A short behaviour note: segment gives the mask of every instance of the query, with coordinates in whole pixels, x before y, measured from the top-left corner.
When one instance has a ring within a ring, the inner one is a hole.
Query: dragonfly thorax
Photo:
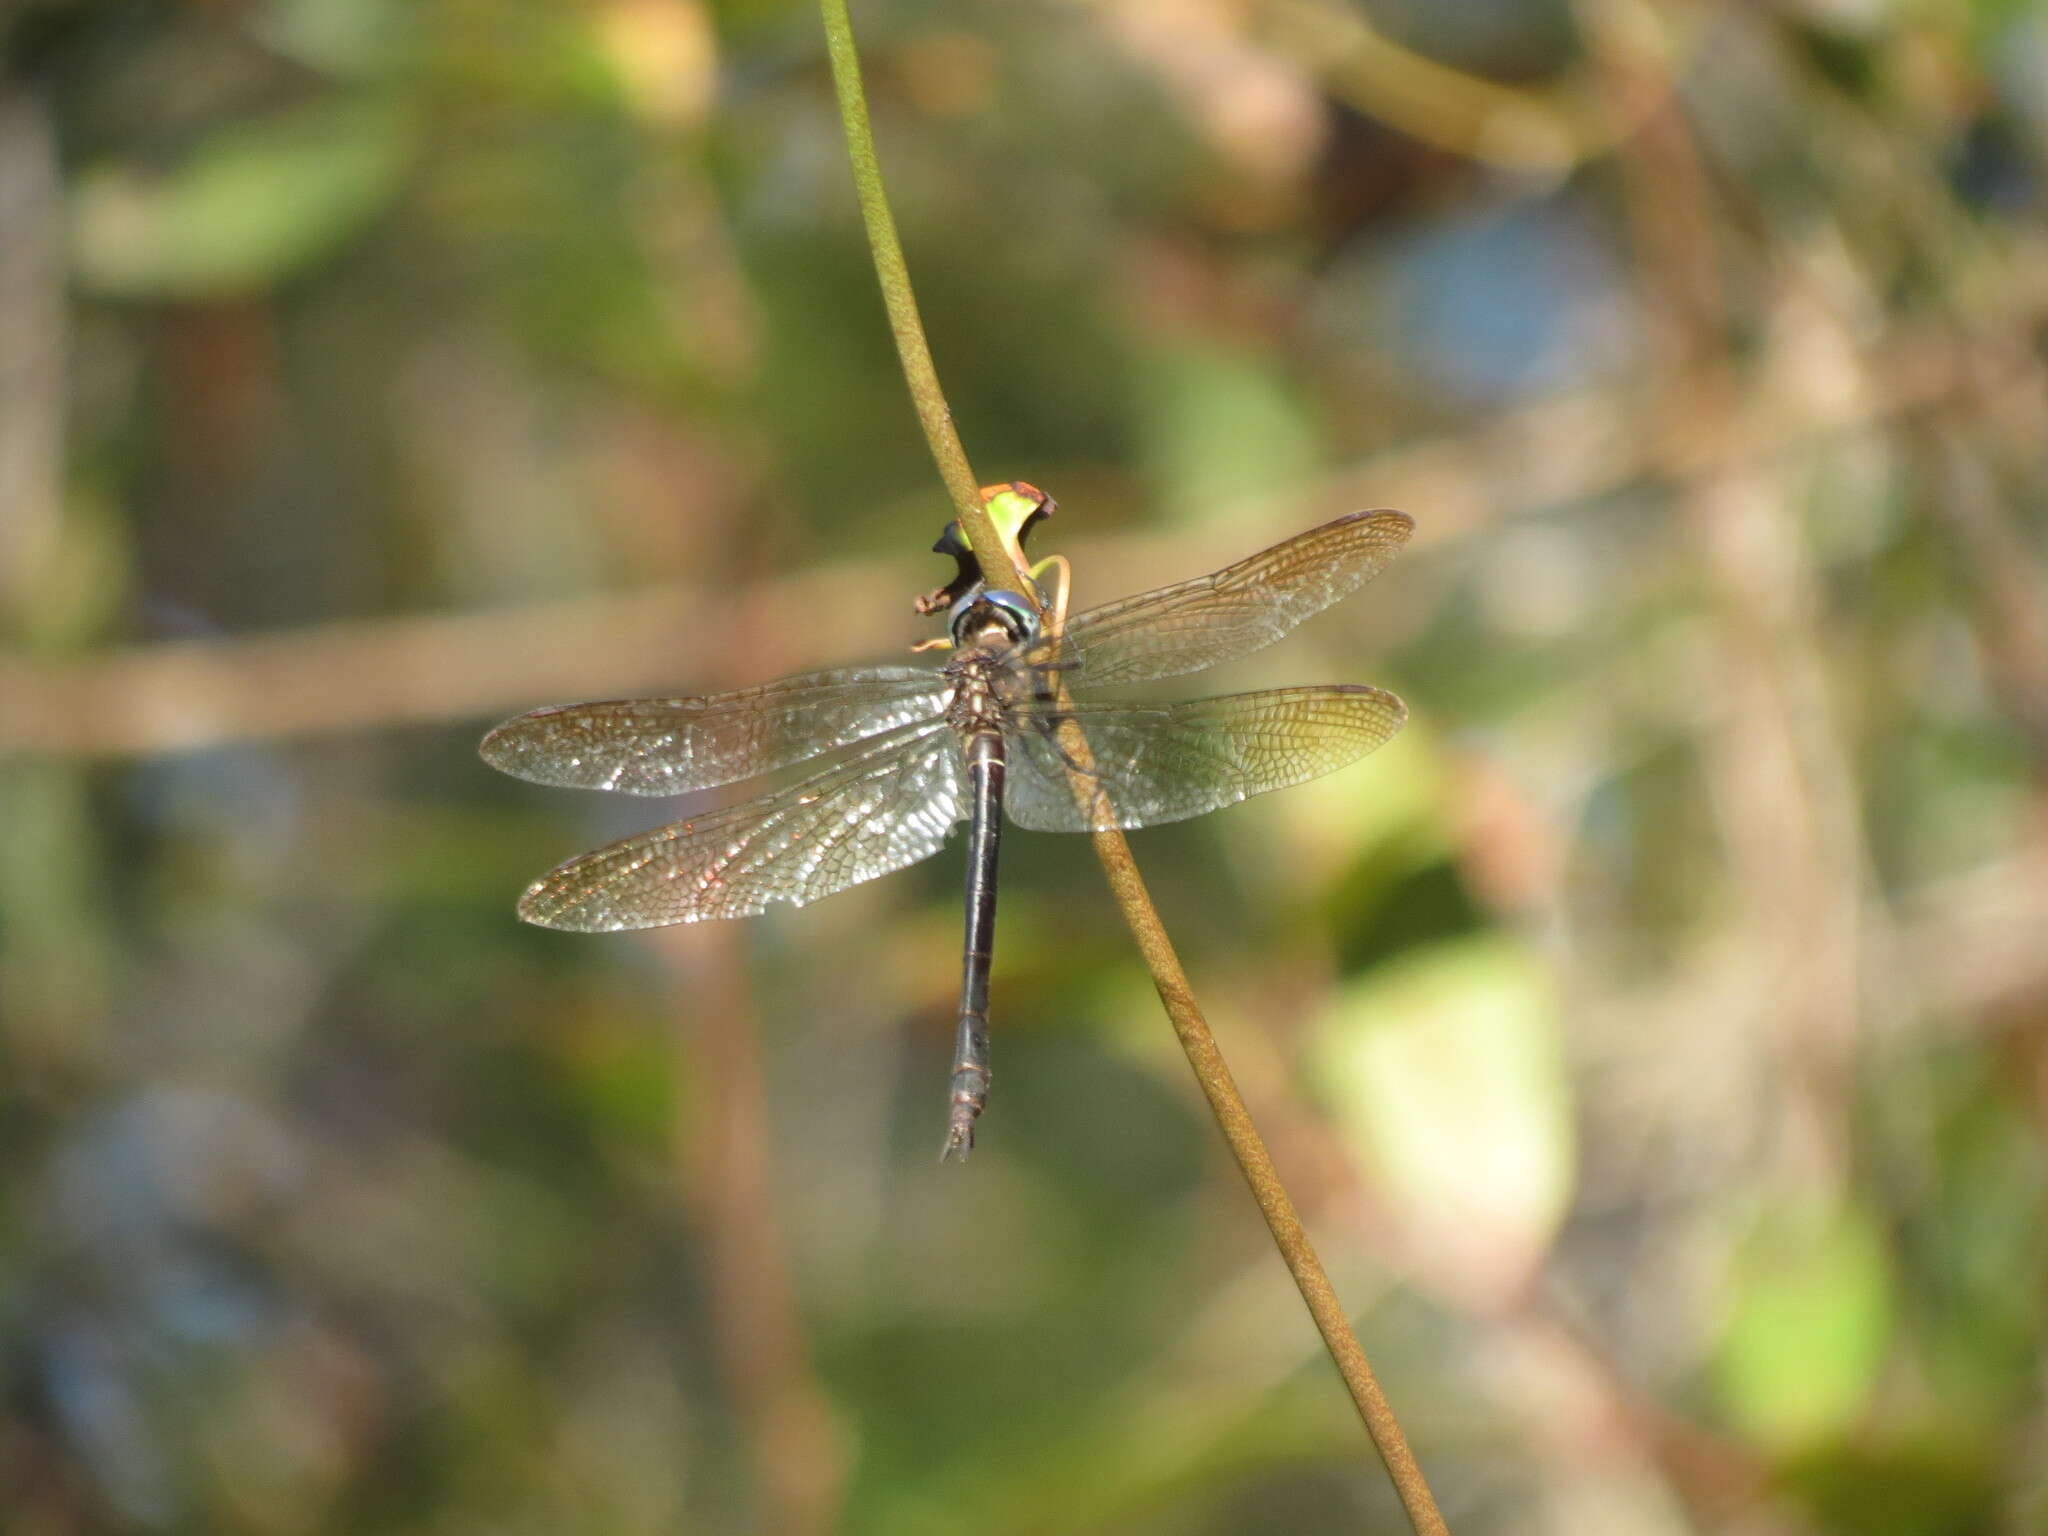
[[[949,619],[956,653],[945,669],[953,688],[947,703],[947,720],[964,735],[998,728],[1002,717],[1000,681],[1016,648],[1034,641],[1041,630],[1037,610],[1018,593],[1000,590],[977,591],[955,604]]]
[[[981,640],[956,653],[945,669],[951,688],[946,705],[946,719],[962,735],[999,728],[1004,714],[1000,681],[1006,667],[1004,656],[1009,644],[1002,631],[984,631]]]
[[[974,591],[955,604],[949,615],[949,629],[955,646],[963,648],[994,643],[1020,644],[1035,639],[1041,629],[1038,611],[1024,596],[1011,591],[995,589]]]

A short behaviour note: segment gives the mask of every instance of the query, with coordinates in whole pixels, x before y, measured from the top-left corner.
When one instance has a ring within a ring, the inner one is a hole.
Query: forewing
[[[487,734],[479,750],[486,761],[509,774],[543,784],[653,795],[679,794],[740,781],[941,712],[945,698],[944,680],[932,670],[905,666],[831,670],[795,676],[770,684],[708,696],[585,703],[539,709],[506,722]]]
[[[1025,717],[1009,732],[1011,764],[1004,798],[1009,817],[1019,825],[1034,830],[1080,832],[1103,826],[1134,828],[1184,819],[1328,773],[1379,747],[1398,731],[1407,713],[1397,696],[1372,687],[1346,686],[1284,688],[1142,707],[1079,703],[1060,713]],[[1080,724],[1093,768],[1081,776],[1082,798],[1077,801],[1070,757],[1049,731],[1063,716]]]
[[[1042,641],[1026,659],[1041,665],[1056,660],[1079,669],[1069,679],[1075,687],[1109,686],[1188,674],[1246,655],[1280,639],[1305,620],[1351,593],[1379,572],[1409,538],[1413,520],[1396,510],[1353,513],[1273,546],[1215,573],[1102,605],[1071,619],[1062,638]]]
[[[780,901],[798,907],[921,860],[937,851],[966,812],[962,758],[957,736],[942,720],[899,728],[818,774],[777,793],[631,837],[565,863],[529,887],[518,905],[521,918],[541,926],[580,931],[614,931],[753,915]]]

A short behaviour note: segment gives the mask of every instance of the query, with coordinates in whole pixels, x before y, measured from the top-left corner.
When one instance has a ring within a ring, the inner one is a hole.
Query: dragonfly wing
[[[927,668],[871,667],[802,674],[765,685],[707,696],[584,703],[540,709],[505,722],[486,736],[479,751],[489,764],[522,779],[562,787],[615,790],[644,795],[672,795],[723,785],[762,774],[943,711],[944,679]]]
[[[1152,706],[1085,704],[1026,717],[1010,730],[1010,767],[1004,800],[1009,816],[1020,826],[1037,830],[1080,832],[1103,826],[1134,828],[1184,819],[1329,773],[1382,745],[1398,731],[1407,714],[1399,697],[1374,687],[1344,685],[1274,689]],[[1081,777],[1081,797],[1075,795],[1073,766],[1052,732],[1067,717],[1082,727],[1093,768]]]
[[[519,916],[540,926],[579,931],[615,931],[752,915],[777,902],[800,906],[924,859],[937,851],[966,812],[965,776],[958,736],[941,720],[899,727],[807,780],[757,799],[640,834],[569,861],[528,887],[519,904]]]
[[[1303,621],[1346,596],[1377,574],[1410,537],[1413,520],[1396,510],[1356,512],[1282,542],[1212,574],[1112,602],[1074,617],[1057,640],[1049,638],[1025,659],[1038,665],[1056,661],[1079,666],[1075,686],[1109,686],[1188,674],[1246,655],[1279,640]]]

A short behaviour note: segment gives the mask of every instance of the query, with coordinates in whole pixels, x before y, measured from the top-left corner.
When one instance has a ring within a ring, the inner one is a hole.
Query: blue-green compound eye
[[[949,616],[949,630],[958,646],[971,643],[970,632],[992,619],[1004,628],[1013,643],[1034,639],[1039,631],[1039,616],[1032,604],[1019,593],[997,589],[971,593],[955,604]]]

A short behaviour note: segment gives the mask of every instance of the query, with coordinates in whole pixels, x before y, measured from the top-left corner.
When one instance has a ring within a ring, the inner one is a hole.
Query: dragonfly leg
[[[1045,621],[1044,633],[1056,642],[1063,631],[1067,615],[1071,581],[1071,563],[1062,555],[1051,555],[1031,568],[1028,573],[1039,598]],[[1048,570],[1054,572],[1056,577],[1048,594],[1045,574]]]
[[[1062,763],[1070,772],[1088,779],[1099,780],[1101,776],[1098,770],[1081,762],[1072,754],[1061,740],[1056,729],[1049,729],[1046,733]]]

